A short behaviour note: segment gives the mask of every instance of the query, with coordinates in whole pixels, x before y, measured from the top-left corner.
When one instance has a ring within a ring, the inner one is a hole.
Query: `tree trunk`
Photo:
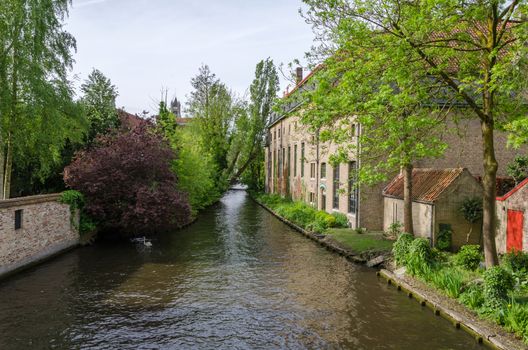
[[[0,140],[0,199],[3,199],[4,187],[4,181],[5,163],[5,148],[3,144],[1,137]]]
[[[412,177],[413,165],[409,164],[404,166],[403,170],[404,182],[404,220],[403,224],[404,226],[404,232],[414,235],[413,225],[412,202]]]
[[[496,249],[495,235],[496,229],[496,176],[498,165],[495,157],[494,146],[494,127],[492,119],[481,121],[482,134],[484,154],[484,172],[482,182],[484,196],[483,197],[483,242],[486,267],[498,265],[498,257]]]

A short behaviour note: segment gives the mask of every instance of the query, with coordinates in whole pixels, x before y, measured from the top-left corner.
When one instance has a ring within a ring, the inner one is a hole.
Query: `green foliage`
[[[473,310],[478,310],[484,303],[484,298],[482,288],[483,287],[475,283],[470,283],[464,290],[459,297],[459,301]]]
[[[500,266],[494,266],[487,269],[483,274],[484,282],[484,287],[483,292],[485,300],[485,306],[491,310],[496,310],[500,308],[508,298],[508,294],[513,288],[513,278],[509,272]]]
[[[203,143],[199,141],[202,136],[196,126],[192,123],[182,128],[178,128],[173,135],[171,141],[172,147],[178,150],[178,157],[174,162],[172,168],[178,178],[178,187],[189,194],[189,201],[194,213],[210,205],[218,200],[221,196],[222,192],[216,182],[216,171],[218,170],[213,160],[213,156],[204,149]]]
[[[467,221],[471,224],[475,223],[482,219],[483,211],[482,202],[482,198],[465,198],[460,208],[460,211],[464,217],[466,221]]]
[[[461,247],[459,252],[455,255],[454,260],[456,265],[468,270],[472,271],[477,269],[482,261],[482,256],[479,245],[465,245]]]
[[[229,174],[231,173],[234,166],[234,162],[229,162],[228,156],[233,140],[234,125],[239,116],[245,117],[246,111],[245,103],[236,98],[226,85],[219,80],[214,73],[212,73],[207,65],[203,65],[199,68],[199,72],[195,77],[191,79],[191,83],[193,90],[190,94],[187,111],[194,119],[199,137],[196,141],[200,142],[201,147],[210,158],[214,166],[215,172],[214,182],[219,192],[223,193],[228,187]]]
[[[231,162],[235,167],[230,175],[232,181],[239,179],[248,186],[249,189],[256,191],[263,191],[265,178],[264,161],[265,160],[263,143],[271,114],[271,108],[276,98],[279,87],[279,78],[273,61],[269,58],[259,62],[256,66],[254,79],[249,89],[250,95],[249,105],[247,109],[247,113],[242,113],[237,120],[237,129],[234,135],[232,145],[229,156]]]
[[[512,162],[507,165],[507,174],[515,179],[516,183],[519,183],[528,177],[528,156],[517,155]]]
[[[523,339],[525,343],[528,343],[528,305],[515,302],[515,300],[511,300],[510,302],[504,310],[501,322],[507,330],[514,333],[519,337]]]
[[[433,285],[446,293],[449,297],[453,298],[457,298],[460,296],[463,284],[463,275],[457,269],[453,268],[444,268],[442,269],[434,270],[426,269],[427,273],[424,277],[425,279],[430,281]]]
[[[398,238],[394,244],[393,249],[393,254],[395,261],[398,265],[405,265],[407,261],[407,257],[409,252],[410,246],[414,239],[413,235],[407,233],[403,233],[398,236]]]
[[[335,225],[332,227],[346,228],[349,226],[349,222],[347,216],[344,214],[335,212],[331,214],[335,219]]]
[[[400,237],[398,236],[402,233],[403,225],[402,223],[397,221],[389,225],[389,229],[387,233],[389,237]]]
[[[430,270],[432,266],[433,262],[433,257],[432,250],[430,246],[429,240],[422,238],[415,238],[409,246],[409,252],[408,250],[405,266],[407,267],[407,271],[412,275],[426,275]]]
[[[443,251],[448,251],[451,249],[452,241],[452,231],[451,229],[447,229],[443,228],[438,234],[436,244],[436,248]]]
[[[79,214],[79,227],[78,225],[79,234],[82,235],[93,232],[97,230],[97,222],[93,220],[90,216],[86,214],[84,210],[85,204],[85,199],[82,193],[78,191],[74,190],[67,190],[62,193],[59,201],[69,205],[72,216],[72,220],[75,219],[74,215]]]
[[[257,196],[258,200],[273,210],[279,215],[307,230],[319,233],[324,233],[327,229],[335,227],[340,227],[336,217],[323,211],[317,210],[311,206],[303,202],[293,202],[276,195],[270,195],[265,194]]]
[[[511,252],[504,254],[502,258],[502,263],[504,266],[512,271],[523,271],[528,273],[528,253],[516,250]]]
[[[76,46],[75,38],[64,30],[64,18],[68,15],[69,0],[35,0],[23,1],[5,0],[0,2],[0,46],[2,50],[0,57],[0,174],[0,197],[8,197],[11,183],[12,164],[16,164],[19,170],[29,170],[32,181],[44,181],[61,161],[61,153],[67,141],[77,141],[82,139],[85,126],[80,106],[73,101],[73,88],[68,76],[73,64],[72,54]]]
[[[85,200],[83,195],[79,191],[73,190],[66,190],[68,191],[64,191],[61,195],[60,202],[64,203],[69,205],[71,210],[74,211],[83,209],[85,204]]]
[[[528,291],[528,253],[520,251],[513,251],[508,253],[503,256],[501,262],[504,267],[511,272],[516,286],[523,290]]]
[[[116,106],[116,99],[118,95],[117,89],[105,75],[101,71],[94,69],[90,74],[85,82],[81,86],[81,90],[83,94],[81,101],[87,117],[90,127],[87,137],[87,143],[91,144],[95,137],[99,134],[104,134],[113,129],[119,127],[119,121]]]

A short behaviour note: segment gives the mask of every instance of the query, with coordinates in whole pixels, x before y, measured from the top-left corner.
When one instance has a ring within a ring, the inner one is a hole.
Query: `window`
[[[278,132],[278,136],[280,139],[281,135],[281,129],[279,129]]]
[[[310,166],[310,178],[313,179],[317,176],[315,174],[316,170],[316,165],[315,163],[311,163]]]
[[[351,136],[353,137],[357,136],[356,133],[357,132],[356,128],[356,124],[354,122],[351,126]]]
[[[309,195],[309,200],[310,204],[314,204],[315,202],[315,194],[312,192],[310,192]]]
[[[294,176],[297,176],[297,145],[294,145]]]
[[[349,171],[348,176],[349,180],[348,191],[349,195],[348,208],[348,212],[351,213],[357,213],[357,204],[358,190],[356,186],[356,162],[354,161],[350,161],[349,164]]]
[[[321,210],[325,211],[326,209],[326,193],[324,189],[322,189],[321,192]]]
[[[305,145],[303,142],[301,145],[301,177],[304,177],[304,170],[305,152]]]
[[[15,211],[15,230],[21,229],[22,227],[22,220],[23,210],[21,209]]]
[[[340,184],[339,169],[339,164],[334,167],[333,176],[333,208],[335,209],[339,209],[339,188]]]
[[[274,131],[274,138],[276,141],[277,137],[277,133],[278,132]]]
[[[321,179],[325,179],[326,177],[326,163],[321,163],[320,175]]]

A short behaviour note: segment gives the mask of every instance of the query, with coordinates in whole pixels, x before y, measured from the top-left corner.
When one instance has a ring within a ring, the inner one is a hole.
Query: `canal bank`
[[[458,302],[441,294],[412,277],[405,274],[405,269],[395,270],[391,255],[383,254],[376,257],[377,252],[367,252],[363,255],[343,247],[337,242],[327,239],[326,235],[308,231],[281,216],[253,195],[252,197],[257,203],[286,224],[310,239],[317,242],[331,251],[345,257],[354,263],[365,264],[370,267],[376,267],[380,265],[384,267],[376,274],[386,279],[389,285],[394,285],[398,291],[404,291],[410,299],[415,299],[423,306],[427,306],[433,311],[435,315],[440,316],[452,323],[455,328],[462,329],[475,338],[476,343],[485,344],[490,348],[502,350],[519,350],[528,349],[524,343],[513,335],[495,324],[479,317]]]
[[[320,348],[365,349],[482,349],[472,337],[417,307],[414,301],[404,298],[366,267],[355,264],[314,244],[307,244],[306,239],[255,203],[243,192],[229,192],[218,204],[204,211],[194,224],[181,231],[159,237],[150,249],[138,249],[135,245],[102,243],[72,251],[53,260],[28,270],[0,283],[0,349],[40,348],[58,348],[127,349],[148,348],[187,349],[191,348],[222,349],[284,348],[293,349]]]

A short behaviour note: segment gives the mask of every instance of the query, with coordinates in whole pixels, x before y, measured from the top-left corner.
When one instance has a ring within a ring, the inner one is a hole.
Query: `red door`
[[[507,215],[507,252],[514,250],[522,251],[523,245],[522,241],[523,233],[523,212],[514,210],[508,210]]]

